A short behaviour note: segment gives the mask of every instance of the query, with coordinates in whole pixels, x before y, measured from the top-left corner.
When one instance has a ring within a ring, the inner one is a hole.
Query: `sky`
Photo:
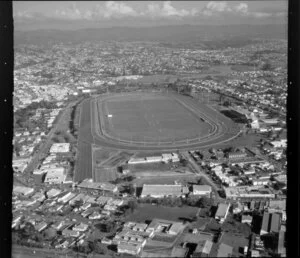
[[[13,1],[13,13],[15,29],[20,30],[53,29],[73,29],[121,26],[135,27],[188,24],[195,25],[219,25],[242,24],[287,24],[287,14],[288,0],[274,0],[272,1],[100,1]]]

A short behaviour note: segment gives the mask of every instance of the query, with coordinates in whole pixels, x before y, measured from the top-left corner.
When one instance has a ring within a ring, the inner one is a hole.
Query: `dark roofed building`
[[[271,232],[278,233],[280,228],[280,214],[274,213],[272,215],[271,226],[270,232],[271,230]]]
[[[266,212],[264,212],[262,223],[260,234],[261,235],[267,234],[269,231],[270,217],[270,213]]]

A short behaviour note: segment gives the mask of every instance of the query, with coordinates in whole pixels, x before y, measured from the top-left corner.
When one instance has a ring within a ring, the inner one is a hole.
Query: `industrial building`
[[[177,153],[165,153],[160,156],[152,156],[140,158],[134,157],[130,159],[129,158],[128,164],[138,164],[149,163],[162,162],[167,163],[171,161],[172,162],[179,162],[179,157]]]

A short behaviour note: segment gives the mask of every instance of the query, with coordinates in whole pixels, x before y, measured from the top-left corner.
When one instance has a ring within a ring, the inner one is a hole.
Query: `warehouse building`
[[[141,196],[141,198],[148,197],[161,198],[169,196],[175,197],[179,197],[183,196],[189,192],[187,187],[185,187],[181,185],[150,185],[144,184]]]

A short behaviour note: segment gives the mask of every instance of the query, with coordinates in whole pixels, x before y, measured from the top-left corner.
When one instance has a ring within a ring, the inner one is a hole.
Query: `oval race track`
[[[87,120],[85,119],[85,124],[79,125],[87,128],[81,132],[79,136],[79,141],[96,145],[103,147],[107,147],[117,149],[139,151],[153,151],[160,150],[164,151],[171,150],[186,150],[199,149],[212,146],[218,144],[229,141],[236,137],[239,133],[239,130],[235,124],[228,118],[224,116],[210,107],[206,106],[206,110],[200,109],[199,103],[193,99],[172,93],[167,95],[170,96],[178,101],[192,112],[200,114],[204,118],[212,125],[212,132],[208,135],[196,138],[186,139],[173,142],[133,142],[114,138],[107,134],[103,129],[103,121],[99,121],[103,115],[99,115],[97,111],[99,109],[98,104],[102,102],[116,97],[132,95],[134,94],[130,93],[128,94],[114,94],[98,96],[85,100],[82,106],[81,115],[85,115],[90,116],[90,126],[87,126]],[[142,93],[134,93],[135,95]]]

